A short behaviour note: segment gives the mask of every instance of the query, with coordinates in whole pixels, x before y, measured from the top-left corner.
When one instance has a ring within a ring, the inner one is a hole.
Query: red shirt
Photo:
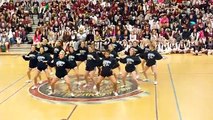
[[[45,4],[47,3],[43,1],[41,4],[43,6],[47,5]]]
[[[164,0],[158,0],[158,3],[162,4],[163,2],[164,4]]]
[[[17,31],[15,33],[15,38],[18,37],[20,37],[20,33],[21,32]]]
[[[183,0],[177,0],[177,3],[182,3]]]
[[[7,9],[10,10],[14,10],[15,8],[16,7],[12,4],[8,4]]]
[[[162,24],[169,23],[169,19],[166,17],[162,17],[164,18],[160,18],[160,23]]]

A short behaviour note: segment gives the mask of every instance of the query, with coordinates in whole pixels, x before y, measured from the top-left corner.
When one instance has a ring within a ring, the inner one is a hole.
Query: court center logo
[[[134,80],[133,82],[129,77],[126,82],[126,86],[124,88],[120,78],[117,83],[118,87],[118,96],[114,96],[113,93],[113,86],[110,80],[106,80],[102,81],[100,89],[100,94],[98,95],[94,94],[96,93],[96,88],[94,88],[94,84],[92,82],[88,84],[90,85],[85,86],[86,84],[85,80],[81,80],[80,83],[75,81],[72,76],[71,79],[71,83],[73,92],[75,96],[73,97],[70,96],[70,93],[64,80],[63,79],[56,83],[55,88],[55,94],[53,95],[48,95],[48,94],[51,90],[50,91],[50,87],[47,82],[47,81],[40,83],[38,88],[37,89],[33,89],[29,88],[29,91],[31,95],[36,98],[50,102],[57,103],[61,103],[80,104],[86,104],[99,103],[110,102],[126,100],[132,99],[148,95],[148,93],[137,89],[137,85]]]

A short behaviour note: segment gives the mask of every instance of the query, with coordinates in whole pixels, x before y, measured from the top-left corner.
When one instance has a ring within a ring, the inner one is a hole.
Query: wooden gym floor
[[[17,55],[5,55],[0,57],[0,120],[77,120],[213,120],[213,116],[212,112],[213,106],[212,102],[213,100],[213,56],[208,56],[204,55],[200,56],[184,55],[168,55],[166,59],[158,61],[158,83],[157,87],[150,83],[141,82],[141,87],[143,91],[149,92],[149,95],[137,99],[110,103],[98,104],[83,104],[79,105],[67,104],[54,104],[35,99],[29,94],[28,90],[32,83],[24,83],[27,79],[26,72],[28,65],[28,63],[22,60],[21,56]],[[149,73],[150,78],[153,78],[151,73]],[[46,79],[43,75],[42,79]],[[143,75],[141,75],[142,79]]]

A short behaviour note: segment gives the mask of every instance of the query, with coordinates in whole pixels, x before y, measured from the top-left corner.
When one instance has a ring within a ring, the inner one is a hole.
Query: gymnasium
[[[0,120],[213,120],[212,110],[213,106],[212,102],[213,98],[212,92],[213,88],[213,0],[32,0],[0,0]]]

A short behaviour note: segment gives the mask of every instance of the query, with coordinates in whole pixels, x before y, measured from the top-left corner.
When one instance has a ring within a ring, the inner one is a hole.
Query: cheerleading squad
[[[100,50],[95,49],[95,45],[92,43],[86,43],[83,41],[81,41],[76,51],[71,45],[65,50],[64,50],[60,41],[57,41],[54,47],[47,45],[48,41],[44,39],[42,44],[36,46],[32,44],[31,50],[28,55],[23,55],[24,60],[29,61],[29,68],[27,74],[30,81],[31,79],[31,72],[35,67],[34,85],[31,89],[36,89],[38,86],[38,78],[41,79],[40,75],[42,71],[44,71],[48,81],[50,91],[49,95],[55,95],[55,84],[59,79],[63,78],[67,85],[70,92],[70,96],[73,97],[75,96],[71,87],[70,76],[69,78],[68,74],[70,70],[74,70],[74,73],[77,79],[77,84],[79,87],[81,83],[79,79],[79,67],[82,62],[86,64],[84,78],[85,76],[86,84],[82,86],[86,88],[89,84],[89,81],[92,81],[94,85],[92,89],[96,90],[96,95],[99,95],[100,93],[101,82],[107,77],[112,82],[113,88],[113,93],[116,97],[118,94],[118,89],[117,85],[118,81],[118,75],[122,73],[122,81],[123,85],[120,87],[126,87],[126,78],[129,74],[132,79],[137,83],[138,89],[140,89],[139,84],[138,77],[139,72],[136,67],[141,64],[143,72],[145,78],[143,81],[148,81],[147,71],[150,67],[154,75],[154,84],[157,85],[157,77],[156,60],[159,60],[163,58],[157,51],[156,42],[148,40],[144,42],[143,46],[139,46],[138,41],[133,41],[132,45],[128,45],[124,43],[120,44],[112,39],[109,43],[104,46],[105,50],[100,51]],[[50,77],[52,72],[52,68],[55,68],[55,73],[54,77]],[[120,63],[125,64],[125,69],[121,71]],[[95,77],[96,70],[98,70],[98,79],[94,79]],[[120,72],[114,72],[117,68]]]

